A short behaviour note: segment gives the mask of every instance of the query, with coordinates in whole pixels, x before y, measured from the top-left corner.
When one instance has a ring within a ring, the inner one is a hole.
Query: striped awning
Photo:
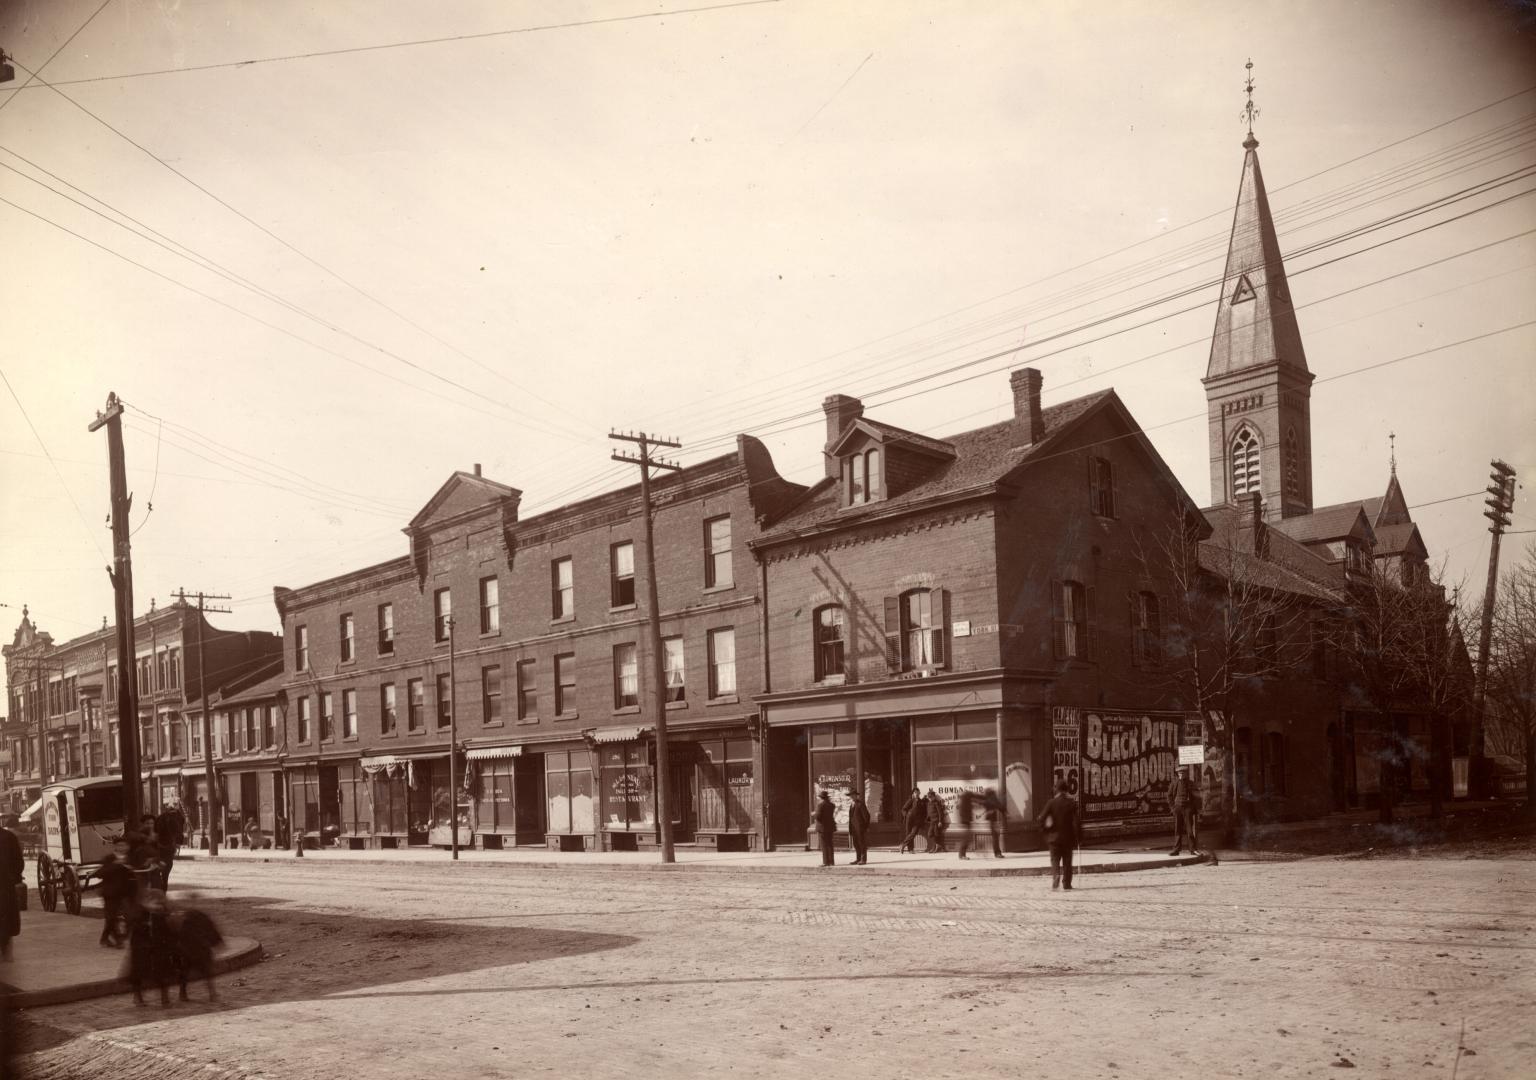
[[[30,818],[40,810],[42,806],[42,800],[39,799],[25,809],[20,816],[23,820]]]
[[[435,751],[411,754],[363,756],[358,764],[365,769],[403,765],[416,761],[447,757],[447,750]]]
[[[154,777],[166,778],[167,777],[180,777],[183,766],[179,765],[162,766],[152,769],[149,774]]]
[[[465,755],[466,760],[472,761],[513,758],[522,756],[523,750],[522,745],[511,745],[507,746],[485,747],[467,749]]]
[[[593,744],[603,744],[629,742],[635,741],[652,729],[647,725],[630,726],[595,729],[585,733]]]

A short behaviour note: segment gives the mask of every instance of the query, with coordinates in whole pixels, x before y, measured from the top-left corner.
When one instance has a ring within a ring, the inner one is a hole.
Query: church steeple
[[[1312,512],[1309,397],[1313,375],[1309,372],[1258,158],[1252,123],[1258,112],[1252,100],[1251,60],[1245,87],[1248,96],[1242,115],[1247,127],[1244,159],[1206,375],[1211,451],[1211,501],[1216,504],[1234,502],[1260,492],[1268,516],[1285,517]]]

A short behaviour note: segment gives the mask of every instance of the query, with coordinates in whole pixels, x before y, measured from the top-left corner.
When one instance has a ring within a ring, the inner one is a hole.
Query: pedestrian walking
[[[929,852],[942,852],[946,851],[945,840],[945,830],[947,823],[947,809],[942,798],[938,794],[936,790],[931,789],[928,795],[926,826]]]
[[[24,877],[24,861],[20,841],[12,830],[18,823],[17,815],[0,816],[0,961],[9,962],[12,958],[12,940],[21,933],[20,913],[26,888]]]
[[[833,846],[836,828],[835,811],[829,792],[821,790],[814,817],[822,859],[821,866],[834,866],[834,850]]]
[[[133,872],[113,853],[106,853],[97,875],[103,900],[104,916],[103,927],[99,942],[102,946],[121,947],[125,944],[128,934],[128,917],[137,889],[137,883]]]
[[[988,826],[994,857],[999,859],[1004,857],[1001,845],[1001,837],[1006,808],[994,789],[986,788],[982,797],[983,816]]]
[[[867,835],[871,817],[863,795],[857,791],[853,791],[850,796],[849,819],[848,826],[850,841],[855,853],[854,865],[867,865],[868,846]]]
[[[927,802],[918,787],[914,786],[909,797],[901,807],[906,831],[901,848],[902,852],[911,851],[915,853],[916,838],[923,833],[927,818]]]
[[[1037,819],[1043,829],[1049,849],[1052,874],[1052,890],[1062,887],[1072,890],[1074,849],[1081,839],[1081,817],[1079,805],[1068,793],[1068,786],[1066,780],[1057,780],[1054,797],[1048,801]]]
[[[962,788],[957,797],[956,816],[960,836],[958,852],[959,859],[967,859],[969,850],[974,838],[973,826],[975,799],[974,793],[969,788]]]
[[[1168,796],[1175,828],[1175,841],[1170,856],[1179,856],[1187,840],[1191,854],[1198,854],[1197,843],[1197,824],[1201,798],[1196,783],[1182,772],[1178,772],[1169,787]]]

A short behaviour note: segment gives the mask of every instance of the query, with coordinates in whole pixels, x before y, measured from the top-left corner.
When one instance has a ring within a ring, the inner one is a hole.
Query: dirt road
[[[1262,862],[1088,877],[1071,893],[1051,893],[1046,879],[861,879],[852,867],[821,874],[696,874],[656,871],[302,863],[188,863],[177,876],[229,930],[262,939],[270,959],[223,982],[223,1004],[137,1009],[124,997],[38,1011],[23,1026],[23,1076],[82,1077],[90,1060],[126,1077],[406,1078],[532,1076],[976,1077],[1358,1076],[1531,1077],[1536,1063],[1536,862],[1518,850],[1493,858]]]

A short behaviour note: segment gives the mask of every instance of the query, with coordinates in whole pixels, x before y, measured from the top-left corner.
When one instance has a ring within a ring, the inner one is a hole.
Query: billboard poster
[[[1089,824],[1168,815],[1165,793],[1177,770],[1180,746],[1188,736],[1198,737],[1199,720],[1179,714],[1154,714],[1057,707],[1053,715],[1053,779],[1067,779],[1069,790],[1082,804],[1085,822]]]

